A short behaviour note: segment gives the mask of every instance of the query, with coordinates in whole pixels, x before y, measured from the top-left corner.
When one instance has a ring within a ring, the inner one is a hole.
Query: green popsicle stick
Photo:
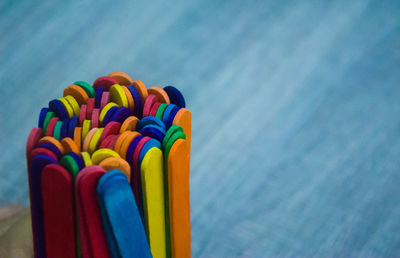
[[[94,89],[93,88],[89,83],[82,81],[78,81],[74,82],[74,84],[79,86],[84,89],[84,90],[88,95],[90,98],[94,98],[96,94]]]
[[[45,117],[43,125],[43,131],[45,135],[50,119],[51,120],[55,115],[55,113],[51,111],[48,111]]]
[[[163,144],[164,149],[165,151],[165,147],[167,144],[172,135],[179,131],[183,132],[183,130],[181,126],[177,125],[172,125],[167,131],[165,137],[164,135]]]
[[[162,105],[161,103],[157,110],[155,117],[161,120],[162,122],[162,117],[165,110],[168,105],[166,103],[162,103]]]
[[[72,156],[68,155],[64,155],[60,160],[60,164],[74,177],[79,173],[79,167],[75,160]]]
[[[55,139],[60,140],[61,129],[62,125],[62,121],[57,121],[54,128],[53,136]]]

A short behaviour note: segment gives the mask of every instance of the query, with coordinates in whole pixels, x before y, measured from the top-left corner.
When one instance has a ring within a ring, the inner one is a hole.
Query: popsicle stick
[[[39,155],[34,157],[30,163],[28,173],[29,180],[30,200],[32,228],[34,248],[34,254],[35,258],[39,258],[46,257],[45,237],[43,215],[42,188],[41,178],[43,169],[45,167],[49,164],[56,164],[57,160],[45,155]]]
[[[151,94],[156,96],[158,101],[158,102],[163,103],[170,104],[170,99],[168,95],[164,89],[160,87],[156,86],[153,86],[148,89],[148,93],[149,95]]]
[[[43,135],[43,130],[40,128],[32,128],[32,129],[28,137],[28,139],[26,145],[26,157],[28,158],[31,152],[38,144]]]
[[[39,141],[39,143],[41,143],[47,142],[51,143],[57,147],[63,155],[65,152],[65,151],[62,145],[59,141],[54,138],[50,136],[46,136],[42,138]]]
[[[130,116],[124,121],[120,128],[120,132],[119,133],[121,134],[126,131],[132,131],[136,130],[137,122],[138,124],[139,120],[138,118],[134,116]]]
[[[176,105],[181,108],[185,108],[185,100],[182,94],[178,89],[173,86],[167,86],[163,88],[168,95],[171,103]]]
[[[96,132],[96,131],[100,130],[97,128],[92,128],[88,133],[84,139],[83,141],[82,150],[86,152],[88,152],[90,143],[93,136]]]
[[[110,157],[120,157],[120,155],[116,152],[112,150],[108,149],[98,149],[100,150],[96,150],[92,155],[92,161],[94,165],[98,165],[103,160]]]
[[[99,202],[101,202],[104,208],[102,215],[103,223],[108,223],[110,229],[114,240],[112,244],[115,244],[117,253],[112,255],[112,257],[144,257],[142,258],[152,257],[145,233],[144,228],[137,209],[132,191],[125,175],[120,170],[112,170],[101,177],[98,183],[97,190],[99,198]]]
[[[63,93],[63,97],[65,97],[69,95],[73,96],[79,105],[86,104],[89,97],[86,92],[82,88],[77,85],[71,85],[66,88],[65,88]]]
[[[118,157],[110,157],[101,161],[99,165],[100,166],[107,171],[109,171],[117,169],[124,173],[126,176],[128,180],[129,183],[131,178],[130,174],[131,170],[129,163],[123,159]]]
[[[132,187],[140,214],[143,217],[142,193],[141,184],[141,180],[139,164],[139,156],[142,149],[146,142],[150,140],[151,138],[146,136],[141,139],[136,146],[136,147],[133,154],[131,172],[131,181]]]
[[[100,178],[106,171],[98,166],[88,166],[80,171],[75,181],[76,189],[76,195],[78,211],[79,229],[80,227],[79,233],[81,241],[82,257],[101,258],[106,258],[110,257],[109,250],[107,245],[105,233],[103,227],[97,195],[96,187]]]
[[[191,111],[185,108],[181,108],[176,114],[174,119],[173,121],[173,125],[178,125],[182,127],[185,134],[188,145],[189,150],[190,152],[191,146],[191,124],[192,118]]]
[[[113,121],[111,122],[110,122],[105,126],[100,138],[101,143],[107,136],[115,134],[118,134],[121,126],[121,124],[117,122]]]
[[[124,85],[132,85],[133,81],[131,77],[127,74],[122,72],[113,72],[108,75],[114,79],[119,83],[117,84]]]
[[[147,89],[146,88],[143,82],[139,80],[135,80],[131,85],[137,90],[139,94],[142,101],[142,103],[144,103],[148,95]],[[135,100],[136,102],[136,99]]]
[[[78,154],[80,153],[80,149],[76,144],[71,138],[68,137],[61,140],[61,143],[65,151],[65,153],[73,152]]]
[[[90,120],[92,116],[92,113],[94,109],[95,103],[95,99],[93,98],[89,98],[87,101],[86,119],[89,119]]]
[[[93,87],[96,91],[99,87],[103,87],[104,90],[108,91],[111,86],[118,83],[118,81],[113,78],[109,76],[104,76],[96,79],[93,84]]]
[[[123,107],[121,106],[128,107],[128,101],[125,93],[122,87],[118,84],[115,84],[111,86],[109,91],[110,93],[110,102],[115,102],[118,106]]]
[[[190,214],[190,198],[189,185],[190,163],[190,154],[186,140],[179,139],[173,144],[168,157],[168,180],[169,202],[170,225],[171,257],[191,257],[191,237]]]
[[[43,169],[42,176],[42,187],[43,209],[44,223],[45,231],[46,251],[47,257],[72,258],[76,257],[76,246],[74,212],[73,181],[70,174],[58,164],[49,164]]]
[[[27,160],[28,160],[29,163],[35,156],[40,155],[44,155],[49,156],[54,159],[57,160],[58,160],[58,157],[50,150],[46,148],[43,148],[39,147],[34,149],[33,149],[29,155]]]
[[[79,116],[80,114],[80,106],[74,97],[70,95],[68,95],[63,98],[69,103],[73,110],[74,116]]]
[[[154,257],[166,257],[166,244],[165,221],[164,193],[163,166],[163,155],[160,148],[152,147],[145,155],[141,164],[141,177],[143,193],[143,198],[144,214],[146,231],[151,251]]]
[[[131,93],[127,87],[125,86],[121,86],[126,96],[128,103],[128,108],[129,108],[131,113],[135,112],[134,111],[134,100]]]
[[[77,81],[72,84],[77,85],[81,87],[87,94],[89,98],[94,98],[96,93],[95,92],[95,91],[92,86],[88,83],[84,81]]]

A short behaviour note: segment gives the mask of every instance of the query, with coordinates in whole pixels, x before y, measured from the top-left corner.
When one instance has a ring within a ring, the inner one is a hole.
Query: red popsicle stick
[[[102,258],[106,258],[110,257],[103,227],[98,200],[96,188],[99,179],[106,171],[99,166],[88,166],[81,170],[76,179],[76,194],[78,210],[78,218],[80,230],[79,234],[80,234],[82,253],[82,257]]]
[[[73,182],[71,176],[67,170],[57,164],[50,164],[45,167],[42,174],[42,190],[43,206],[44,222],[46,245],[46,249],[47,257],[70,258],[76,257],[76,243],[75,232],[74,209]]]

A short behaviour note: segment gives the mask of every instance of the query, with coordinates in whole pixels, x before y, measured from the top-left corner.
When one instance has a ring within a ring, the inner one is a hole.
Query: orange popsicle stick
[[[133,81],[133,80],[128,74],[121,72],[113,72],[108,75],[109,76],[113,78],[121,85],[132,85]]]
[[[163,88],[157,86],[153,86],[148,89],[148,94],[156,95],[158,102],[163,103],[170,104],[170,100],[168,95]]]
[[[58,140],[50,136],[46,136],[42,138],[38,141],[40,142],[38,143],[49,142],[53,144],[60,150],[62,154],[65,154],[66,153],[63,146],[62,145]]]
[[[121,134],[126,131],[132,131],[136,130],[136,126],[139,120],[138,118],[134,116],[130,116],[124,121],[120,128],[120,134]]]
[[[127,87],[125,86],[121,86],[123,90],[125,93],[128,103],[128,107],[133,114],[134,111],[134,100],[131,93]]]
[[[112,170],[117,169],[124,173],[127,177],[129,182],[131,177],[130,174],[131,171],[129,163],[121,158],[117,157],[110,157],[101,161],[99,165],[100,166],[107,171],[111,171]]]
[[[62,146],[64,147],[65,153],[73,152],[77,154],[81,153],[80,152],[80,149],[76,144],[71,138],[67,137],[68,138],[63,138],[61,141]]]
[[[81,143],[82,139],[82,128],[80,127],[75,127],[74,132],[74,139],[73,139],[76,144],[81,151],[82,145]]]
[[[126,158],[127,150],[129,146],[133,139],[140,135],[140,133],[135,131],[128,131],[125,138],[120,147],[119,152],[120,156],[124,159],[126,160]]]
[[[190,153],[186,140],[178,139],[171,148],[168,159],[168,178],[169,200],[170,228],[171,257],[176,258],[191,257],[191,236],[190,213],[190,199],[189,184],[190,162]]]
[[[134,81],[132,85],[134,86],[134,88],[138,91],[142,101],[142,103],[144,103],[148,95],[148,92],[143,82],[139,80],[135,80],[137,81]]]
[[[192,117],[191,113],[188,109],[184,108],[181,108],[177,113],[174,118],[173,123],[174,125],[178,125],[182,127],[183,131],[185,134],[188,145],[189,152],[190,152],[191,144],[191,123]]]
[[[87,94],[84,90],[84,89],[76,85],[71,85],[66,88],[65,88],[63,93],[63,97],[70,95],[75,98],[76,101],[78,102],[79,106],[87,103],[87,99],[89,98]]]

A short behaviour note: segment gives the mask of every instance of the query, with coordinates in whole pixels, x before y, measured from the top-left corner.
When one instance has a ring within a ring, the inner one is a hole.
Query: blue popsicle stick
[[[113,257],[152,257],[141,219],[138,212],[130,185],[125,175],[120,170],[111,170],[100,178],[97,188],[97,191],[100,197],[98,201],[102,202],[104,218],[108,224],[116,244],[117,248],[118,254],[112,254]]]
[[[143,118],[137,123],[136,127],[136,131],[137,129],[138,131],[144,127],[144,126],[154,124],[152,125],[156,125],[164,129],[165,131],[166,127],[164,123],[164,122],[157,118],[152,116],[148,116]]]

